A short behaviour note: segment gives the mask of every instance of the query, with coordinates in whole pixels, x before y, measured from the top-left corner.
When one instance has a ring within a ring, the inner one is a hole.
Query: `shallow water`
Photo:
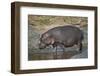
[[[34,51],[30,53],[29,54],[29,60],[47,60],[52,59],[50,60],[55,59],[72,59],[83,58],[87,58],[88,57],[87,54],[87,47],[85,47],[83,48],[81,54],[77,49],[76,51],[75,47],[73,48],[69,47],[71,48],[66,48],[66,50],[64,51],[58,48],[57,53],[56,50],[53,49],[49,50],[51,49],[38,51],[37,52],[35,51],[34,53]]]
[[[84,58],[88,58],[88,54],[87,45],[88,45],[87,40],[87,34],[88,36],[87,32],[87,28],[86,27],[82,28],[82,29],[84,33],[84,35],[83,46],[81,54],[77,49],[78,48],[74,46],[72,47],[65,48],[64,52],[61,48],[58,47],[57,52],[56,51],[56,50],[50,47],[46,48],[41,50],[39,49],[37,44],[38,44],[39,37],[39,33],[31,27],[29,27],[29,31],[27,32],[29,32],[28,47],[28,60],[46,60],[61,59],[73,59]]]

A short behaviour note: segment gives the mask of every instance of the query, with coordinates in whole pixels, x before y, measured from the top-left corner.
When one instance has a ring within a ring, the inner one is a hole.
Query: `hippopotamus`
[[[79,49],[79,52],[83,51],[82,50],[82,41],[84,37],[83,36],[83,31],[78,27],[73,26],[75,25],[68,25],[64,26],[61,26],[55,27],[51,29],[50,29],[41,35],[40,39],[39,48],[42,49],[46,48],[46,47],[51,45],[54,49],[55,47],[57,51],[57,46],[60,46],[64,51],[64,48],[71,47],[75,45],[77,45]]]

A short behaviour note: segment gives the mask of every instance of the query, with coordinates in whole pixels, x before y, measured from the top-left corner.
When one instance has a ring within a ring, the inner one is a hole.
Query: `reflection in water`
[[[32,51],[29,55],[29,60],[46,60],[59,59],[69,59],[74,58],[72,59],[77,58],[87,58],[87,48],[84,47],[82,51],[82,53],[78,53],[80,52],[74,49],[76,48],[67,48],[64,52],[59,49],[58,48],[57,54],[56,56],[56,52],[53,50],[54,51],[49,50],[49,51],[44,50],[40,52],[40,51],[33,52],[32,54]]]

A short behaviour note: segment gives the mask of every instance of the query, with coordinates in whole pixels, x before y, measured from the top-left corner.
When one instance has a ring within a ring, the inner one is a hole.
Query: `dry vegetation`
[[[29,25],[31,25],[35,28],[40,30],[44,30],[46,28],[47,30],[48,26],[50,28],[55,27],[59,25],[60,26],[62,26],[70,24],[78,24],[80,26],[86,26],[87,24],[87,18],[85,17],[78,17],[64,16],[48,16],[34,15],[29,15],[28,17],[28,21]]]

